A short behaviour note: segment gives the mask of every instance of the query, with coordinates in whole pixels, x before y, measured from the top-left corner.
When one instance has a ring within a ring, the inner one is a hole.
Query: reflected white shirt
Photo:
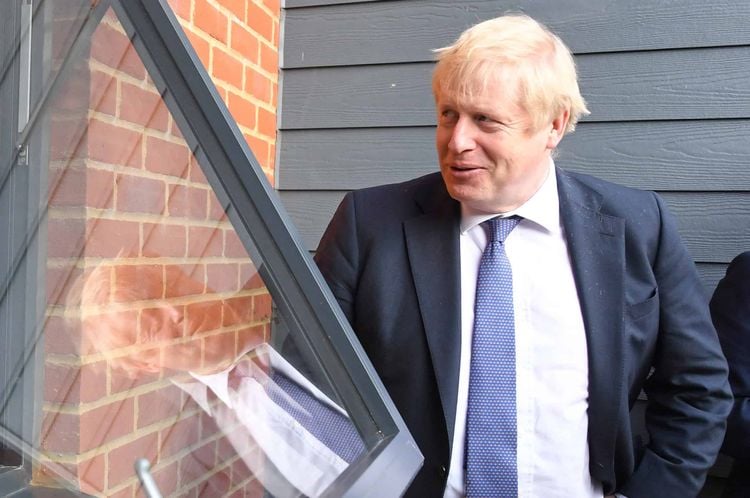
[[[300,492],[307,496],[319,496],[348,466],[347,462],[307,430],[291,415],[273,401],[268,395],[266,383],[273,382],[266,374],[269,368],[281,373],[301,387],[317,400],[346,416],[344,411],[301,374],[270,346],[264,344],[254,348],[258,360],[267,360],[262,367],[248,361],[253,375],[242,378],[240,385],[235,389],[229,389],[229,375],[234,365],[220,372],[206,375],[190,374],[197,382],[173,382],[187,393],[211,416],[255,476],[268,491],[279,498],[300,496]],[[209,403],[208,388],[222,403]],[[273,466],[267,465],[266,458],[272,462]]]
[[[517,456],[519,497],[602,497],[601,486],[590,478],[587,437],[588,379],[587,347],[581,310],[559,213],[559,202],[554,164],[550,159],[549,174],[541,187],[524,205],[502,216],[520,215],[523,219],[504,242],[513,273],[516,350],[518,452]],[[473,213],[462,206],[460,242],[461,276],[461,355],[457,406],[452,453],[445,498],[464,497],[464,470],[465,430],[477,272],[481,256],[487,243],[487,234],[481,223],[495,216]]]

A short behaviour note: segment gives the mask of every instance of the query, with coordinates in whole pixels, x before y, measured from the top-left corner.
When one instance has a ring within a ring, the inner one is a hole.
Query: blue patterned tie
[[[356,428],[350,419],[312,395],[310,391],[302,387],[279,370],[273,370],[268,373],[271,381],[264,383],[263,387],[271,401],[284,410],[312,435],[334,452],[347,463],[351,463],[366,451],[364,443]],[[229,389],[238,390],[244,378],[256,378],[251,359],[241,359],[229,373],[228,380]]]
[[[271,377],[273,381],[273,389],[269,385],[267,389],[269,398],[291,415],[307,430],[346,462],[350,463],[366,451],[363,441],[350,419],[312,396],[309,391],[303,388],[279,371],[274,371]],[[291,404],[284,393],[298,404]]]
[[[466,433],[466,492],[468,497],[518,497],[516,405],[515,343],[512,274],[511,267],[503,246],[505,239],[520,221],[518,217],[492,219],[486,222],[490,230],[489,242],[481,257],[477,280],[474,327],[473,332]]]

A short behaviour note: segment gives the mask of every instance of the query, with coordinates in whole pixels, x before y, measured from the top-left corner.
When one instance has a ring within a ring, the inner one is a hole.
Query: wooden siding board
[[[546,24],[564,40],[575,53],[587,53],[739,45],[750,44],[750,3],[734,0],[683,0],[679,2],[659,2],[651,0],[611,0],[592,2],[577,0],[471,1],[441,0],[425,0],[366,2],[351,3],[344,0],[286,0],[287,7],[318,6],[327,5],[323,7],[289,9],[286,13],[287,32],[285,50],[285,68],[426,61],[432,60],[432,49],[450,44],[464,29],[477,22],[495,17],[507,11],[523,11]]]
[[[750,136],[750,120],[736,120],[582,123],[575,132],[561,143],[558,162],[563,167],[601,177],[607,180],[637,188],[667,191],[677,190],[688,191],[750,191],[750,152],[746,137]]]
[[[305,248],[311,251],[316,250],[322,234],[339,204],[347,191],[279,191],[281,200],[298,231]]]
[[[684,50],[670,50],[650,52],[634,52],[615,54],[592,54],[578,59],[581,91],[587,100],[591,114],[589,118],[595,121],[630,120],[743,118],[750,116],[750,46]]]
[[[707,298],[710,298],[719,281],[724,277],[728,264],[698,263],[696,265],[700,277],[706,290]]]
[[[699,192],[666,192],[661,194],[676,220],[681,234],[694,260],[699,262],[728,263],[740,252],[750,246],[750,192],[719,193]]]
[[[283,104],[279,129],[368,127],[379,126],[409,126],[432,125],[436,122],[430,86],[432,63],[420,63],[409,65],[365,66],[338,68],[327,68],[284,71]]]
[[[282,131],[283,140],[278,161],[282,165],[277,178],[277,186],[281,189],[344,189],[348,190],[381,184],[386,177],[391,182],[398,182],[437,170],[437,160],[435,152],[433,127],[414,128],[382,128],[286,131]]]
[[[634,187],[669,191],[676,190],[750,191],[750,153],[746,140],[750,133],[750,120],[717,120],[708,122],[694,121],[675,121],[591,123],[581,123],[574,133],[566,137],[560,145],[557,162],[561,167],[594,175],[610,181]],[[384,181],[397,182],[438,170],[433,127],[379,128],[282,131],[280,140],[279,171],[277,183],[279,189],[346,190],[376,185]]]
[[[750,248],[750,195],[746,193],[701,193],[669,192],[661,194],[677,221],[678,227],[693,258],[700,263],[728,264],[743,248]],[[306,247],[311,251],[316,248],[322,233],[346,191],[281,191],[281,198],[300,233]]]
[[[744,118],[750,116],[750,46],[742,47],[583,55],[577,58],[581,88],[592,113],[586,120],[594,122]],[[280,124],[281,129],[423,126],[434,125],[435,119],[430,84],[432,63],[284,70],[283,109]]]

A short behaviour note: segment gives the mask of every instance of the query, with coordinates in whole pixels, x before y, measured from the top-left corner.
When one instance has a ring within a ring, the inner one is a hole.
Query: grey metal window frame
[[[324,496],[397,496],[404,492],[422,464],[422,457],[406,427],[317,268],[304,248],[276,193],[269,185],[262,170],[181,28],[166,0],[102,0],[97,5],[88,24],[95,26],[109,7],[113,8],[191,148],[195,149],[198,162],[241,240],[255,261],[263,263],[258,269],[287,327],[298,332],[314,352],[352,419],[363,435],[368,452],[353,463],[331,485]],[[52,86],[41,99],[52,93]]]
[[[38,410],[41,405],[39,385],[41,362],[36,360],[41,351],[34,349],[30,357],[27,352],[29,343],[35,342],[40,334],[34,328],[44,307],[43,294],[45,276],[39,248],[46,243],[45,234],[36,229],[41,221],[40,210],[41,194],[46,188],[46,177],[42,168],[34,168],[29,165],[46,163],[46,133],[37,134],[25,141],[20,139],[29,122],[29,110],[42,98],[45,67],[42,61],[44,33],[40,28],[45,19],[45,1],[23,0],[9,4],[1,23],[7,28],[0,37],[0,43],[9,48],[0,64],[3,72],[0,77],[2,107],[8,112],[0,124],[2,131],[1,145],[7,153],[0,156],[0,192],[10,197],[10,203],[0,209],[0,213],[7,221],[0,228],[5,236],[3,241],[1,273],[5,277],[0,283],[0,312],[5,313],[0,322],[0,342],[2,365],[0,397],[0,435],[8,435],[8,431],[24,441],[32,441],[39,430]],[[0,494],[6,496],[24,492],[31,476],[31,458],[21,449],[7,446],[8,454],[12,448],[17,456],[10,466],[7,461],[0,461]],[[25,148],[17,145],[26,142]],[[7,207],[9,212],[1,212]]]
[[[0,218],[8,219],[13,206],[13,193],[17,179],[11,173],[14,165],[12,164],[13,148],[17,134],[17,120],[12,118],[17,115],[20,104],[17,97],[20,84],[19,58],[13,44],[21,30],[21,5],[13,2],[0,20],[0,47],[11,47],[10,50],[0,51],[0,66],[3,70],[0,76],[0,108],[5,109],[6,117],[0,121],[0,185],[8,185],[7,189],[3,186],[0,190]],[[17,395],[7,399],[8,409],[0,409],[0,492],[8,494],[20,488],[25,480],[25,459],[12,447],[2,443],[4,431],[22,431],[23,417],[18,417],[19,407],[19,399]],[[15,289],[6,289],[0,303],[0,383],[3,387],[0,392],[4,391],[12,375],[11,359],[15,352],[12,347],[17,345],[10,336],[14,323],[18,321],[11,311],[16,308],[14,301],[18,298]],[[14,226],[10,223],[0,226],[0,273],[8,271],[12,262],[16,240]]]

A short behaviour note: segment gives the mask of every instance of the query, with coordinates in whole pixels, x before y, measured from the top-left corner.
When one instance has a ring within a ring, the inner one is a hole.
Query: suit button
[[[446,466],[442,465],[444,466],[440,466],[439,470],[440,476],[444,478],[447,477],[447,471]]]

